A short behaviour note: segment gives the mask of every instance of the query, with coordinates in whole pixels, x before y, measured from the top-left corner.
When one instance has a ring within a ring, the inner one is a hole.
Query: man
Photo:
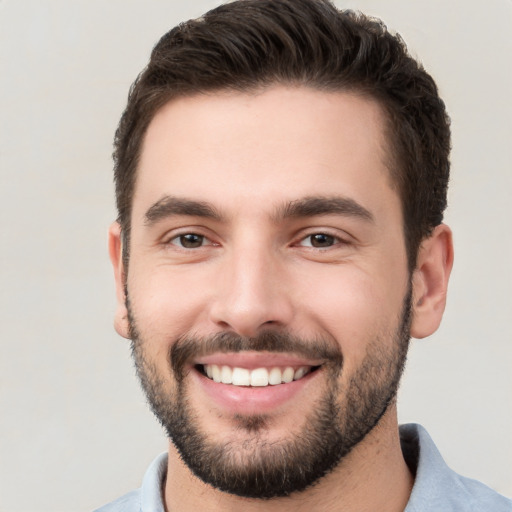
[[[141,488],[106,506],[102,511],[225,510],[391,511],[512,510],[512,503],[479,483],[459,476],[447,468],[427,433],[418,425],[397,426],[396,394],[411,335],[420,339],[433,333],[441,321],[453,258],[451,231],[442,222],[449,173],[450,123],[432,78],[408,55],[400,39],[389,34],[379,21],[337,9],[323,0],[248,0],[228,4],[166,33],[154,49],[149,64],[134,84],[116,135],[114,155],[118,220],[110,229],[109,242],[117,286],[116,330],[131,341],[136,368],[150,405],[170,438],[168,454],[158,457],[148,470]]]

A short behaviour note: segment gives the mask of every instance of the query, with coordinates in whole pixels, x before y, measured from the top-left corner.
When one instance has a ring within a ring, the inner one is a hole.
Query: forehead
[[[261,210],[271,207],[273,201],[290,201],[306,195],[325,195],[339,194],[357,199],[363,191],[370,195],[386,187],[392,193],[389,173],[386,167],[386,139],[384,135],[384,115],[378,103],[366,97],[346,92],[324,92],[304,87],[276,86],[250,94],[225,91],[175,99],[159,110],[148,127],[142,148],[134,194],[133,213],[148,207],[165,194],[194,198],[229,207],[230,203],[251,204]]]

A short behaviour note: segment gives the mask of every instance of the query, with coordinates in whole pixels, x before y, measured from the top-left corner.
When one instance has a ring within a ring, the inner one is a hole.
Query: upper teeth
[[[238,367],[232,367],[224,365],[206,364],[204,367],[205,372],[208,377],[218,383],[231,384],[238,386],[257,386],[261,387],[265,386],[291,382],[300,379],[309,372],[311,368],[307,366],[303,366],[296,369],[292,367],[286,367],[282,368],[276,367],[268,368],[259,368],[251,370]]]

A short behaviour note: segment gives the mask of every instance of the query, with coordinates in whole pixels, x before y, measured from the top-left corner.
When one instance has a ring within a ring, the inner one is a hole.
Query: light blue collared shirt
[[[512,512],[512,500],[502,496],[480,482],[458,475],[447,466],[432,440],[424,428],[416,424],[408,424],[400,426],[400,435],[404,457],[412,471],[416,468],[415,481],[409,501],[404,512]],[[127,494],[113,502],[98,509],[94,512],[165,512],[162,493],[167,471],[167,454],[163,453],[154,460],[146,472],[141,488]]]

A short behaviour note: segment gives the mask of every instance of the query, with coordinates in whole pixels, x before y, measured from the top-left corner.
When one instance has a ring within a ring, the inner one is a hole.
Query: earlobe
[[[411,336],[418,338],[423,338],[435,332],[439,327],[445,307],[448,282],[453,264],[453,250],[452,233],[448,226],[441,224],[435,228],[431,236],[423,241],[418,252],[417,265],[412,278],[413,294]]]
[[[128,315],[126,306],[125,287],[126,279],[122,253],[123,252],[121,234],[121,228],[118,222],[114,222],[109,228],[108,239],[108,243],[110,259],[113,266],[116,290],[117,306],[114,321],[114,326],[118,334],[125,338],[129,339],[129,326]]]

